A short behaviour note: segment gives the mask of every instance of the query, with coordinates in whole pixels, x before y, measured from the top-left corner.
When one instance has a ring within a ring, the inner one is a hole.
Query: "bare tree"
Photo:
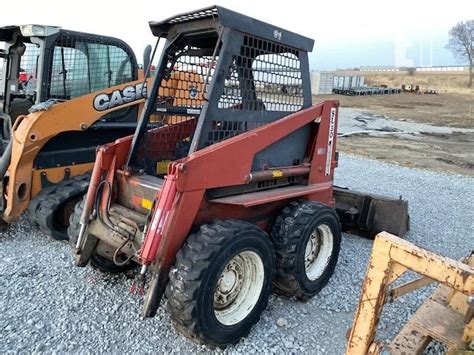
[[[474,20],[469,20],[465,22],[462,21],[456,24],[449,32],[449,41],[447,47],[452,51],[455,56],[461,60],[469,62],[469,80],[468,87],[472,87],[473,77],[474,49]]]

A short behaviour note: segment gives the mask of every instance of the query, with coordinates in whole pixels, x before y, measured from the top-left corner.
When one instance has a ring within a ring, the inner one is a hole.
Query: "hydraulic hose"
[[[112,185],[106,180],[102,180],[99,184],[97,188],[97,193],[95,203],[95,207],[99,221],[107,228],[122,235],[126,237],[125,241],[124,241],[120,247],[116,249],[113,255],[113,262],[118,266],[123,266],[127,264],[133,258],[134,254],[130,255],[126,259],[122,261],[118,261],[118,255],[127,243],[131,242],[131,244],[136,253],[137,251],[133,243],[133,239],[134,235],[130,234],[130,232],[123,228],[117,225],[114,225],[110,218],[109,214],[111,201],[112,189]],[[105,210],[103,216],[100,210],[100,197],[103,190],[103,186],[107,186],[107,202]]]
[[[8,124],[6,128],[8,128],[10,139],[7,146],[0,159],[0,179],[3,179],[7,170],[9,166],[11,157],[13,141],[11,138],[11,129],[12,131],[11,119],[9,115],[5,114],[1,114],[0,116],[3,120],[8,122]]]
[[[112,230],[128,238],[130,237],[130,233],[126,230],[117,225],[114,225],[109,216],[110,206],[111,202],[112,188],[111,184],[106,180],[102,180],[99,184],[97,188],[97,193],[96,197],[95,206],[99,220],[103,225]],[[108,190],[107,191],[107,202],[105,210],[103,215],[101,214],[100,207],[100,200],[103,188],[103,186],[107,186]]]

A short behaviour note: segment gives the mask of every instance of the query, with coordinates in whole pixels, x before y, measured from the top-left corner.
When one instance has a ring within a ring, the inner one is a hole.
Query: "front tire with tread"
[[[302,300],[308,300],[319,292],[328,282],[334,271],[339,255],[341,239],[341,226],[336,212],[331,208],[321,203],[310,201],[293,201],[284,208],[281,214],[277,219],[271,234],[275,249],[276,261],[274,284],[281,293],[289,297],[295,297]],[[317,266],[318,270],[311,272],[307,265],[308,261],[308,245],[312,237],[321,241],[323,247],[319,246],[312,262],[318,262],[317,258],[323,258]],[[324,225],[324,231],[320,231]],[[326,242],[326,249],[323,248]],[[325,231],[325,236],[321,235]]]
[[[199,231],[190,235],[185,244],[178,253],[174,264],[169,273],[169,280],[166,290],[166,296],[168,300],[168,310],[177,329],[186,336],[196,341],[214,346],[224,347],[229,344],[234,344],[247,335],[254,324],[258,322],[262,312],[266,309],[272,288],[272,280],[274,264],[274,256],[273,247],[267,234],[259,228],[251,224],[239,221],[227,220],[202,225]],[[256,261],[253,268],[258,271],[263,269],[263,275],[257,274],[256,283],[261,282],[261,287],[255,288],[255,284],[250,285],[259,291],[243,293],[244,287],[238,289],[248,299],[255,301],[251,307],[246,307],[247,311],[232,321],[225,323],[231,318],[218,318],[237,303],[238,296],[231,305],[225,305],[224,312],[217,306],[215,296],[220,297],[221,284],[225,271],[235,258],[240,258],[244,255],[251,255]]]

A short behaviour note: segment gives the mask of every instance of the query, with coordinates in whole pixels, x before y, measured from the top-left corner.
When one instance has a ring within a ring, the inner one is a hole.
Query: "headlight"
[[[21,25],[20,28],[22,35],[26,37],[34,36],[43,37],[49,36],[58,32],[59,32],[59,27],[48,26],[36,25]]]

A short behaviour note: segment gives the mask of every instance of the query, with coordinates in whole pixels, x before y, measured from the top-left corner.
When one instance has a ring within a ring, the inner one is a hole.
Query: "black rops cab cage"
[[[14,99],[28,98],[32,104],[45,101],[49,99],[66,100],[137,79],[137,64],[135,56],[132,50],[125,42],[116,38],[66,30],[51,26],[27,25],[29,26],[6,26],[0,28],[0,42],[5,42],[5,48],[4,55],[6,60],[2,74],[2,92],[4,101],[3,110],[7,114]]]
[[[311,106],[311,97],[308,58],[308,52],[313,49],[314,40],[218,6],[214,6],[202,10],[183,14],[158,22],[149,22],[154,36],[166,38],[155,81],[148,95],[150,102],[146,106],[136,132],[127,164],[129,168],[151,174],[160,174],[163,163],[181,158],[192,152],[276,120],[289,114]],[[253,170],[274,166],[286,166],[299,164],[304,157],[306,142],[309,138],[309,127],[304,127],[261,152],[255,158]],[[162,122],[163,128],[145,131],[149,120]]]
[[[58,101],[68,100],[113,86],[138,79],[136,58],[131,48],[124,42],[116,38],[66,30],[51,26],[27,25],[0,27],[0,42],[4,42],[6,48],[2,53],[3,64],[0,75],[0,106],[3,119],[0,129],[4,145],[9,143],[11,127],[19,115],[28,114],[29,109],[34,105],[52,99]],[[135,107],[113,112],[103,117],[102,121],[136,121],[137,110]],[[56,140],[61,139],[62,134],[48,142],[45,151],[56,150]],[[94,151],[90,157],[93,161]],[[89,137],[89,142],[95,141]]]

